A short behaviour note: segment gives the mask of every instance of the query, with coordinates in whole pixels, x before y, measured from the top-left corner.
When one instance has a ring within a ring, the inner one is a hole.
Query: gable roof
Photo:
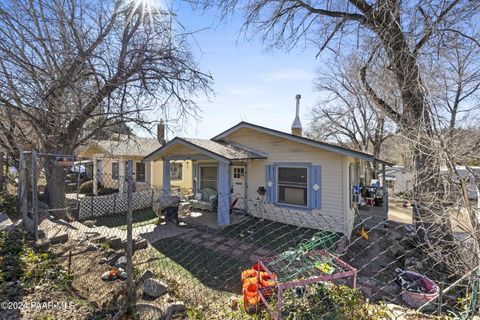
[[[94,146],[102,149],[106,153],[111,156],[115,157],[122,156],[139,156],[143,157],[149,154],[161,146],[160,142],[154,138],[141,137],[133,135],[115,134],[110,139],[106,140],[93,140],[88,143],[83,152]]]
[[[259,151],[236,144],[214,141],[205,139],[187,138],[176,137],[172,140],[163,146],[146,156],[143,160],[147,161],[152,160],[171,148],[172,146],[180,144],[213,158],[219,160],[233,160],[256,159],[264,159],[268,157],[265,154]]]
[[[308,145],[314,147],[352,157],[367,161],[374,161],[391,166],[393,166],[393,164],[383,160],[375,158],[371,154],[354,150],[344,147],[308,138],[291,134],[273,129],[268,128],[243,121],[212,138],[213,141],[221,141],[229,135],[243,128],[246,128],[261,132],[283,138],[292,141]]]

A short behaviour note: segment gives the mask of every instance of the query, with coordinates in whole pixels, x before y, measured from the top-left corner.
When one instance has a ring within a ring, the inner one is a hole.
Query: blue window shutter
[[[313,208],[317,209],[321,209],[321,194],[322,190],[321,185],[322,187],[321,180],[321,166],[312,166],[312,170],[310,188],[311,192],[310,193],[311,197],[310,198],[310,207]]]
[[[266,201],[270,203],[275,203],[276,193],[276,182],[275,169],[274,165],[266,165],[266,180],[265,184],[266,192]]]

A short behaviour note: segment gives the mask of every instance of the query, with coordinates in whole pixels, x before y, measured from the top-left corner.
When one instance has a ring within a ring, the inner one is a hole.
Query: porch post
[[[385,164],[382,163],[382,176],[383,194],[383,207],[385,216],[388,218],[388,206],[389,208],[388,201],[388,190],[386,182],[386,175]]]
[[[97,157],[93,157],[92,159],[93,163],[93,168],[92,172],[93,176],[93,193],[95,196],[98,195],[97,189],[98,179],[98,174],[97,161]]]
[[[119,162],[119,176],[118,185],[119,193],[123,193],[124,192],[125,176],[125,162],[124,157],[120,157]]]
[[[169,193],[171,188],[170,183],[170,161],[168,158],[164,158],[166,159],[163,159],[163,190],[165,193]]]
[[[218,195],[217,221],[218,225],[223,226],[230,224],[230,197],[229,174],[229,164],[224,162],[219,162],[218,171],[217,191]]]

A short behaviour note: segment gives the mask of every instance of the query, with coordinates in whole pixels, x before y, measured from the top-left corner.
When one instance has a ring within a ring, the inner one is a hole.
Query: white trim
[[[180,144],[186,147],[194,150],[202,154],[208,155],[209,157],[213,159],[221,162],[230,163],[230,160],[227,158],[200,147],[188,141],[178,137],[175,138],[163,146],[158,149],[145,157],[143,161],[155,161],[161,154],[169,149],[176,144]],[[189,158],[184,160],[190,160]],[[192,157],[192,161],[193,159],[195,157]]]
[[[276,130],[263,127],[246,122],[240,122],[240,123],[230,128],[216,136],[210,140],[216,141],[221,140],[232,133],[239,130],[243,128],[247,128],[272,135],[314,147],[325,150],[344,155],[349,156],[371,162],[376,161],[380,163],[384,163],[389,165],[393,165],[382,160],[376,159],[372,155],[340,147],[319,141],[309,140],[308,138],[302,137],[297,136]]]
[[[204,167],[213,167],[217,169],[216,174],[216,182],[217,186],[216,189],[218,193],[218,187],[219,175],[218,171],[219,169],[219,165],[213,164],[203,164],[199,163],[198,168],[198,190],[200,190],[202,189],[201,182],[201,168]]]
[[[309,166],[302,164],[297,165],[291,164],[293,165],[275,165],[274,168],[275,168],[276,182],[275,189],[276,187],[276,195],[275,204],[280,205],[284,205],[301,208],[309,208],[309,189],[310,177]],[[306,205],[304,205],[306,206],[287,203],[283,203],[279,202],[279,194],[280,196],[279,187],[279,168],[303,168],[307,169],[307,184],[305,188],[307,194]]]

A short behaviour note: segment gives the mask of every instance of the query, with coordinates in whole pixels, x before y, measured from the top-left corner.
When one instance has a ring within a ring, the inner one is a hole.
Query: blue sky
[[[240,31],[243,17],[235,15],[228,22],[220,23],[213,11],[208,12],[196,11],[178,0],[174,4],[179,20],[188,31],[198,31],[195,36],[196,44],[192,41],[192,48],[196,54],[202,70],[210,72],[214,79],[213,89],[216,95],[209,101],[204,97],[197,101],[202,110],[199,119],[190,118],[186,126],[171,126],[168,135],[170,139],[175,135],[204,138],[210,138],[224,130],[243,120],[271,128],[289,132],[295,115],[295,94],[301,94],[301,119],[305,130],[308,124],[308,115],[320,95],[312,88],[316,70],[320,66],[321,60],[315,58],[316,52],[309,50],[298,50],[291,52],[280,50],[267,50],[258,37],[247,41]]]

